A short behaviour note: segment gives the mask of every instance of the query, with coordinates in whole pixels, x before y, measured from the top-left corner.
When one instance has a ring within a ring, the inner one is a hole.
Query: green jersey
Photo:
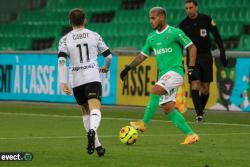
[[[192,41],[186,36],[182,30],[175,28],[171,26],[167,26],[161,33],[157,30],[149,34],[147,38],[146,42],[141,52],[144,56],[149,56],[153,50],[156,57],[157,66],[158,68],[159,76],[161,76],[167,72],[170,71],[174,71],[178,73],[183,76],[184,76],[184,70],[182,60],[182,47],[186,48],[192,44]]]

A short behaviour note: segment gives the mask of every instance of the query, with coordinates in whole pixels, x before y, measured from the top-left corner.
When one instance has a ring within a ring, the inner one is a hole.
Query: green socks
[[[159,105],[159,100],[160,96],[159,95],[151,94],[150,95],[150,99],[148,104],[144,113],[143,122],[146,124],[148,124],[152,118],[156,111]]]
[[[185,134],[190,135],[190,134],[194,134],[193,130],[191,128],[187,123],[185,119],[182,115],[183,114],[179,113],[175,108],[174,110],[170,112],[167,116],[167,118],[173,122],[173,124]],[[150,99],[148,104],[144,113],[143,122],[146,124],[148,124],[154,115],[156,111],[159,106],[159,101],[160,97],[159,95],[151,94],[150,95]]]
[[[173,124],[185,134],[187,135],[194,134],[193,130],[191,128],[187,123],[185,119],[182,115],[183,114],[179,113],[175,108],[174,110],[170,112],[167,116],[168,119],[172,121]]]

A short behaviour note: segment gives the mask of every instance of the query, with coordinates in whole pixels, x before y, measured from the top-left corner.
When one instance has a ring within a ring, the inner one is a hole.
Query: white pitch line
[[[40,117],[48,117],[63,118],[81,118],[81,116],[74,116],[60,115],[45,114],[38,114],[24,113],[14,113],[0,112],[0,115],[12,115],[21,116],[25,116]]]
[[[50,136],[30,137],[1,137],[0,140],[31,140],[35,139],[39,140],[54,139],[73,139],[84,138],[85,136],[83,135],[81,136]],[[201,136],[219,136],[236,135],[250,135],[250,133],[244,132],[242,133],[209,133],[198,134]],[[182,134],[160,134],[142,135],[142,134],[139,136],[144,137],[170,137],[181,136],[185,136]],[[118,138],[118,135],[101,135],[100,138]]]
[[[41,117],[59,118],[66,118],[79,119],[82,117],[80,116],[75,116],[59,115],[43,114],[39,114],[21,113],[14,113],[0,112],[0,115],[9,115],[24,116]],[[248,127],[250,127],[250,124],[243,124],[227,123],[209,122],[205,122],[201,124],[204,125],[214,125],[231,126]],[[124,121],[139,120],[141,119],[130,118],[126,118],[108,117],[102,117],[103,120],[109,120]],[[152,120],[150,121],[157,122],[169,122],[171,121],[163,120]],[[187,123],[194,124],[198,124],[195,122],[189,122]]]

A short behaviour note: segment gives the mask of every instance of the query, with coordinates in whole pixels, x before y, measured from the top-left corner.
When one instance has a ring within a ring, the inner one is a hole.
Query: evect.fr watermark
[[[32,161],[33,157],[33,154],[29,152],[0,152],[0,161]]]

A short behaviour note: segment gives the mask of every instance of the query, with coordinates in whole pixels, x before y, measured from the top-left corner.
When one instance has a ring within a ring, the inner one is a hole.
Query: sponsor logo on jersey
[[[155,48],[154,51],[157,56],[158,55],[166,53],[170,53],[174,50],[171,48],[161,48],[157,50]]]
[[[85,65],[86,66],[81,66],[71,67],[72,71],[86,70],[91,68],[95,68],[95,63],[91,63],[93,64]]]

